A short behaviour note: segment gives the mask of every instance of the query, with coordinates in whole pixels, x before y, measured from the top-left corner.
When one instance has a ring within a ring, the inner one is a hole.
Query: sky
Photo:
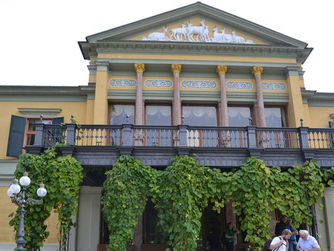
[[[0,85],[80,86],[88,84],[88,61],[84,60],[78,45],[78,41],[85,41],[87,36],[133,22],[197,2],[185,0],[119,0],[52,0],[0,0]],[[202,3],[209,5],[286,35],[307,43],[309,47],[314,48],[311,54],[303,66],[306,89],[321,92],[334,92],[334,81],[332,75],[334,68],[334,51],[331,47],[334,40],[333,26],[334,22],[333,5],[332,0],[228,0],[203,0]]]

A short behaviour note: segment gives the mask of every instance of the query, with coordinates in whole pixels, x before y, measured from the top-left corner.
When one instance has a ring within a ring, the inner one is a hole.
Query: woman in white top
[[[279,236],[274,238],[271,243],[270,245],[270,249],[273,251],[288,251],[289,247],[289,243],[288,241],[292,234],[290,230],[286,229],[285,229],[281,232],[283,233]]]

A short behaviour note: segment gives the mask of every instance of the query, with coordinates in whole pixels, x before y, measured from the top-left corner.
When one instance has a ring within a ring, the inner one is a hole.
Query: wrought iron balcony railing
[[[87,146],[91,147],[95,146],[138,147],[180,147],[203,148],[247,148],[294,149],[334,149],[334,129],[312,128],[305,127],[293,128],[268,128],[251,126],[243,127],[199,127],[183,125],[175,126],[142,126],[126,124],[122,125],[84,125],[76,126],[75,124],[57,125],[46,125],[39,123],[36,126],[35,146],[49,147],[54,146],[57,142],[61,144],[75,146]]]

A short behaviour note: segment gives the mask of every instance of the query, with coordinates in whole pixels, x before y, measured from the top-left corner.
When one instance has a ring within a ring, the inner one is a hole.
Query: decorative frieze
[[[182,88],[187,89],[216,89],[218,85],[216,81],[212,80],[183,80],[181,83]]]
[[[232,89],[245,90],[249,90],[253,89],[253,83],[249,81],[229,81],[226,83],[227,89]]]
[[[262,86],[263,90],[280,91],[286,90],[287,88],[286,84],[283,82],[262,82]]]
[[[130,88],[136,88],[137,81],[134,79],[110,79],[109,83],[111,87],[115,87]]]
[[[199,25],[194,25],[187,21],[187,25],[182,23],[180,27],[173,28],[169,30],[167,26],[164,26],[162,32],[153,32],[142,38],[142,40],[149,41],[176,41],[199,42],[227,43],[244,44],[256,44],[251,40],[249,40],[242,36],[236,35],[235,30],[230,33],[225,33],[225,28],[219,29],[215,27],[210,31],[208,26],[205,24],[205,20],[201,20]],[[210,33],[212,35],[210,38]]]
[[[172,88],[173,84],[174,83],[170,80],[166,79],[146,79],[144,83],[145,87],[150,88]]]

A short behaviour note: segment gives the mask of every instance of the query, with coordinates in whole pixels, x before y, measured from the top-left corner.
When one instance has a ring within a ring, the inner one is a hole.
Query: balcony
[[[85,166],[111,166],[115,161],[117,156],[125,154],[132,155],[147,165],[156,166],[166,166],[174,155],[194,155],[202,165],[223,168],[239,167],[250,155],[264,160],[268,166],[275,166],[287,167],[297,164],[301,164],[310,159],[316,159],[321,166],[328,167],[334,166],[334,129],[300,127],[296,128],[267,128],[251,126],[245,127],[197,127],[184,125],[174,126],[142,126],[126,124],[122,125],[82,125],[78,126],[74,124],[58,125],[44,125],[39,122],[36,126],[36,133],[34,145],[25,147],[28,153],[38,154],[45,149],[54,145],[58,142],[60,154],[71,154],[75,157]]]

